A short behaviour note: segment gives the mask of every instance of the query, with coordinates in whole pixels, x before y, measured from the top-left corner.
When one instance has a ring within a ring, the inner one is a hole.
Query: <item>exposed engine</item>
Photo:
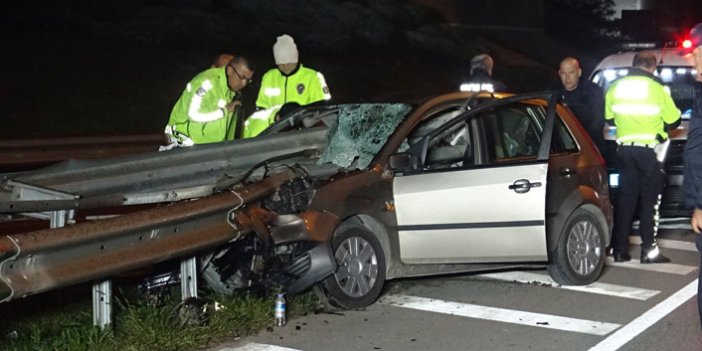
[[[277,243],[271,232],[271,223],[280,215],[300,213],[307,208],[314,194],[314,187],[307,177],[298,177],[282,185],[272,194],[261,201],[261,207],[249,209],[247,220],[251,221],[250,225],[255,230],[217,252],[203,257],[201,261],[203,277],[211,288],[220,293],[230,294],[240,289],[249,289],[286,288],[298,281],[311,267],[310,250],[317,244],[304,241]]]
[[[292,180],[279,187],[276,192],[263,200],[263,207],[271,211],[281,214],[299,213],[307,208],[315,190],[309,179],[305,177],[300,177]]]

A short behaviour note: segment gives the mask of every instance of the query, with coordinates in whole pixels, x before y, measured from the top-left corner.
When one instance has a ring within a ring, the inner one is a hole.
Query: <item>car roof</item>
[[[661,49],[652,50],[660,61],[658,66],[684,66],[693,67],[692,55],[686,50],[679,48],[672,48],[663,50]],[[611,69],[631,67],[635,51],[634,51],[615,54],[608,56],[597,65],[593,71],[593,74],[605,69]]]

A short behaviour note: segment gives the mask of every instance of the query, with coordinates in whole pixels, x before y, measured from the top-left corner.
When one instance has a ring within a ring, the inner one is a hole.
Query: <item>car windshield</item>
[[[695,83],[693,69],[685,66],[659,66],[655,73],[664,83],[670,90],[672,98],[682,113],[682,119],[689,119],[691,114],[694,97],[694,87]],[[599,71],[594,73],[592,80],[601,87],[606,91],[614,80],[627,74],[630,67],[624,67],[620,68],[612,68]]]
[[[331,123],[329,132],[327,136],[328,141],[327,146],[320,156],[319,163],[332,163],[339,166],[363,169],[367,167],[400,123],[411,109],[411,105],[403,104],[350,104],[338,106],[338,117]]]

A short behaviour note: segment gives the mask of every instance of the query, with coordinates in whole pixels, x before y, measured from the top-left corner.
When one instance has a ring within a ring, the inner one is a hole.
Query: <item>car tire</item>
[[[321,282],[316,290],[322,293],[330,305],[345,309],[356,309],[368,306],[378,298],[382,290],[385,279],[386,263],[383,250],[377,237],[366,228],[362,226],[351,226],[336,234],[332,240],[332,245],[335,258],[337,262],[337,269],[335,273]]]
[[[585,209],[579,208],[571,214],[563,228],[557,246],[551,255],[547,269],[554,281],[559,284],[566,285],[584,285],[594,282],[601,274],[606,258],[606,232],[596,214]]]

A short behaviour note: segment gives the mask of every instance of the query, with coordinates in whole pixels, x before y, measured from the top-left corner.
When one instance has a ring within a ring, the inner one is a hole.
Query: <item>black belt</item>
[[[633,146],[638,147],[653,148],[657,145],[655,144],[641,143],[633,142],[630,142],[626,143],[619,143],[620,146]]]

